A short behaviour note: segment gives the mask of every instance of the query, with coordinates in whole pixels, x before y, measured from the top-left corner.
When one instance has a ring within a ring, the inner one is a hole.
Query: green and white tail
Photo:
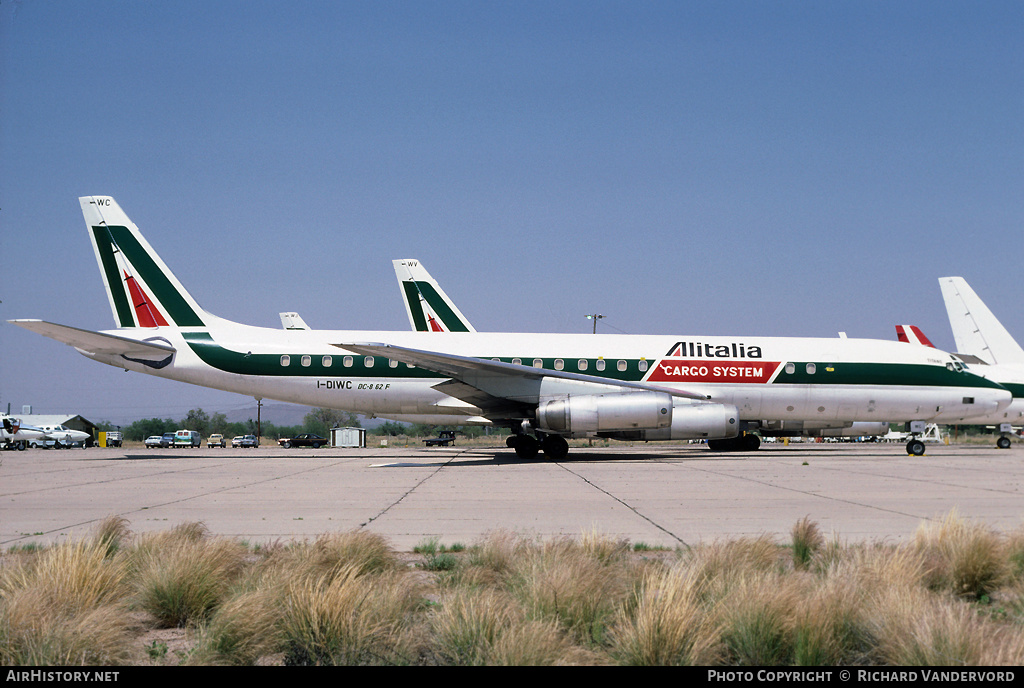
[[[180,283],[112,197],[104,196],[86,196],[79,199],[83,213],[116,323],[119,328],[192,327],[204,327],[212,317],[204,311]]]
[[[431,276],[418,260],[414,259],[393,260],[394,267],[411,326],[416,331],[429,332],[472,332],[476,331],[435,280]]]

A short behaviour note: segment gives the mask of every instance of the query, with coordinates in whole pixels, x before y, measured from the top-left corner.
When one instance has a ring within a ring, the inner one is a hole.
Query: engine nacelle
[[[642,430],[635,439],[648,441],[695,439],[726,439],[738,436],[740,429],[739,412],[737,406],[717,403],[693,402],[676,398],[676,405],[673,410],[671,425],[665,428]]]
[[[671,395],[657,392],[639,391],[622,393],[579,395],[541,402],[536,411],[536,416],[539,428],[561,433],[582,433],[669,427],[672,421],[673,400]]]
[[[759,425],[758,429],[761,435],[767,437],[847,437],[884,435],[889,431],[889,422],[846,421],[788,421],[762,421]]]
[[[736,406],[692,401],[657,392],[640,391],[634,392],[572,396],[543,402],[538,407],[536,415],[538,427],[543,430],[572,434],[596,433],[613,438],[647,440],[691,439],[723,439],[739,435],[739,414]]]

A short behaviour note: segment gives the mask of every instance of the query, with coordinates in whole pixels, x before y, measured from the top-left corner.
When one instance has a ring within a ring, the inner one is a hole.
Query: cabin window
[[[638,364],[638,368],[640,372],[645,372],[648,368],[648,361],[641,359]]]
[[[399,363],[397,360],[393,359],[389,359],[388,363],[390,368],[395,368],[397,367]]]
[[[813,362],[811,363],[807,363],[806,366],[806,370],[807,374],[811,375],[815,374],[816,370],[816,366]]]
[[[287,355],[282,355],[280,359],[280,363],[282,367],[288,367],[290,364],[290,356],[286,354]]]
[[[351,356],[345,356],[343,359],[343,366],[346,367],[352,367],[353,363],[353,357]]]
[[[374,357],[372,356],[366,356],[364,359],[364,366],[368,368],[372,368],[374,365]]]
[[[788,374],[794,374],[795,372],[795,364],[791,362],[790,362],[786,364],[785,368],[785,372]]]
[[[322,367],[328,368],[332,366],[333,361],[332,356],[328,355],[324,355],[322,359]]]
[[[555,371],[556,370],[560,370],[559,371],[564,369],[564,363],[563,359],[555,359],[554,364]]]
[[[537,358],[533,360],[533,367],[538,368],[543,368],[543,360],[539,358]]]
[[[577,365],[579,371],[586,371],[588,368],[588,361],[585,359],[579,359]]]
[[[624,360],[618,360],[617,363],[617,370],[621,372],[626,371],[627,367],[627,362]]]
[[[309,367],[311,364],[311,355],[303,355],[300,360],[301,365],[304,367]]]
[[[603,358],[599,358],[596,362],[596,369],[599,371],[604,371],[605,369],[606,363],[604,359]]]
[[[522,362],[520,358],[513,358],[512,361],[513,364],[517,365],[521,365]]]

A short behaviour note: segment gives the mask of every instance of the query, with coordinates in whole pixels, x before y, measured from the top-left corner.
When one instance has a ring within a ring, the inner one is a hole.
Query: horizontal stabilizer
[[[131,359],[148,360],[166,359],[170,355],[175,353],[176,349],[168,344],[140,341],[120,336],[91,331],[34,319],[9,320],[13,324],[69,345],[84,353],[103,356],[120,355]]]

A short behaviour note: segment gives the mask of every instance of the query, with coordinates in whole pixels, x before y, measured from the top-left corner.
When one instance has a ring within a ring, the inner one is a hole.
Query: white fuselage
[[[711,401],[736,405],[743,420],[771,419],[814,422],[919,420],[953,422],[998,413],[1010,403],[1010,393],[966,372],[950,370],[951,356],[937,350],[878,340],[744,337],[688,337],[645,335],[586,335],[499,333],[441,333],[313,330],[292,331],[246,326],[218,319],[203,328],[136,328],[109,333],[139,339],[162,338],[178,351],[164,368],[154,368],[113,355],[90,357],[118,367],[251,396],[399,419],[412,417],[473,418],[481,415],[480,409],[433,388],[448,378],[392,360],[379,360],[344,350],[343,343],[386,342],[390,345],[507,362],[581,374],[623,379],[698,394]],[[580,381],[545,378],[540,387],[541,398],[595,392]]]

